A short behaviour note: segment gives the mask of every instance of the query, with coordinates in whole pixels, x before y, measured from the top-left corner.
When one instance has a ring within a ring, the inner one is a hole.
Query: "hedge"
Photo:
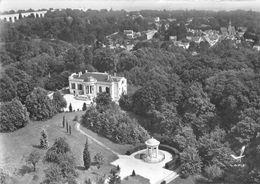
[[[144,144],[140,145],[139,145],[131,149],[126,152],[126,155],[130,155],[133,154],[133,153],[141,150],[146,149],[146,145]]]

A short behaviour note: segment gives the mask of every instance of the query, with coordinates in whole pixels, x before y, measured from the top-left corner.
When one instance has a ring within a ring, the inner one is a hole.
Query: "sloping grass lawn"
[[[87,138],[74,129],[75,122],[72,121],[76,115],[81,116],[84,112],[74,112],[70,113],[62,113],[55,116],[51,119],[46,121],[33,121],[23,128],[11,133],[0,133],[0,168],[4,168],[13,178],[14,182],[17,181],[22,184],[33,184],[40,183],[44,177],[44,171],[49,165],[41,161],[38,163],[36,172],[31,171],[31,166],[25,164],[25,159],[34,148],[41,153],[42,157],[45,155],[46,150],[38,149],[36,145],[39,145],[40,133],[43,127],[47,131],[49,144],[51,146],[57,137],[65,137],[71,148],[75,156],[79,174],[78,181],[83,184],[85,179],[89,178],[93,179],[99,176],[104,176],[104,174],[108,174],[113,167],[109,163],[115,160],[117,156],[92,141],[89,141],[89,149],[92,159],[96,153],[101,152],[105,159],[104,165],[99,170],[93,165],[87,172],[83,168],[83,164],[82,155],[84,147]],[[94,133],[82,127],[85,131],[95,138],[101,141],[112,149],[123,154],[132,146],[129,145],[120,145],[113,143],[105,138],[101,137]],[[72,128],[72,135],[66,134],[66,129],[62,127],[62,119],[64,114]]]
[[[169,183],[170,184],[196,184],[198,183],[194,181],[194,177],[192,176],[189,177],[184,179],[183,179],[179,177]]]
[[[126,178],[122,181],[122,184],[148,184],[150,183],[149,180],[141,176],[137,175],[135,176],[130,176]]]

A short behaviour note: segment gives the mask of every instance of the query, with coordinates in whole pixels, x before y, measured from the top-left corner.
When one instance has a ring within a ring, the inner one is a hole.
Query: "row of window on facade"
[[[86,94],[90,94],[94,93],[94,86],[86,86]],[[81,84],[77,84],[77,89],[79,90],[83,90],[83,85]],[[76,89],[76,84],[74,83],[70,84],[72,85],[72,89]],[[109,93],[110,93],[110,91],[109,87],[106,87],[106,92]],[[102,92],[102,88],[103,87],[99,86],[99,92]]]

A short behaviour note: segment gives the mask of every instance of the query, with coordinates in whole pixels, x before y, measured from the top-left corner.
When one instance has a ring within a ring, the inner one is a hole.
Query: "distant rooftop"
[[[73,78],[78,79],[82,79],[86,82],[92,81],[90,80],[93,79],[98,81],[101,82],[117,82],[123,77],[113,76],[107,73],[95,72],[86,72],[82,74],[79,72],[78,74],[74,74],[73,77]]]

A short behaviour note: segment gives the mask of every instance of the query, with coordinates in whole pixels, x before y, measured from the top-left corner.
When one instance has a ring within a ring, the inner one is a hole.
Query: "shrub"
[[[180,171],[181,175],[185,176],[188,175],[192,175],[197,174],[201,172],[202,163],[199,155],[197,149],[189,146],[188,147],[184,149],[184,150],[180,155],[181,162]]]
[[[46,149],[49,147],[48,138],[46,131],[44,129],[41,131],[40,146],[41,148]]]
[[[126,155],[130,155],[134,153],[135,152],[142,150],[146,148],[146,145],[144,144],[137,146],[133,148],[132,149],[127,151],[126,154]]]
[[[131,111],[132,109],[132,101],[131,97],[130,97],[127,95],[123,94],[123,96],[122,94],[119,100],[119,104],[122,109],[126,111]]]
[[[27,125],[29,121],[29,115],[26,108],[25,108],[19,100],[15,99],[14,98],[11,102],[7,102],[0,105],[0,132],[11,132],[23,127]]]
[[[54,107],[57,112],[61,112],[63,108],[66,108],[67,104],[66,100],[64,98],[59,91],[55,91],[57,92],[54,92],[53,96],[53,100],[52,100]]]
[[[118,164],[116,169],[117,169],[119,172],[121,168],[120,168]]]
[[[82,111],[85,111],[87,108],[87,104],[84,102],[83,104]]]
[[[36,165],[40,160],[40,153],[35,150],[33,151],[29,154],[29,155],[26,160],[26,162],[33,165],[33,170],[35,173],[36,169]]]
[[[103,163],[104,165],[104,157],[101,153],[97,153],[94,157],[94,160],[98,167],[98,170]]]
[[[71,102],[69,106],[69,110],[71,113],[73,109],[72,108]]]
[[[147,131],[141,126],[133,119],[130,119],[128,115],[115,108],[113,109],[109,109],[104,112],[99,112],[95,107],[91,107],[86,110],[86,112],[82,117],[81,124],[86,127],[99,134],[109,139],[114,142],[119,143],[125,143],[134,144],[138,143],[143,142],[149,137]]]
[[[51,99],[47,96],[47,92],[44,89],[40,88],[35,88],[32,92],[31,94],[26,97],[25,105],[27,109],[30,114],[30,118],[31,118],[34,120],[45,120],[52,117],[56,112],[55,107],[54,107]]]
[[[136,176],[135,169],[134,171],[133,169],[131,177],[132,176]]]
[[[68,143],[65,140],[65,138],[57,138],[51,148],[49,148],[45,155],[45,161],[49,162],[58,163],[59,159],[59,157],[60,157],[64,154],[69,153],[67,152],[71,152],[71,150]]]
[[[74,119],[72,120],[74,121],[78,121],[79,119],[78,115],[75,115]]]
[[[83,158],[84,166],[86,170],[89,169],[89,168],[91,164],[91,159],[90,154],[88,150],[88,139],[86,139],[86,141],[83,153]]]
[[[66,120],[64,115],[63,118],[62,125],[64,129],[65,125]]]
[[[175,155],[179,155],[179,151],[176,149],[170,146],[164,144],[160,144],[159,147],[160,150],[162,150],[166,151],[170,153],[174,156]]]
[[[75,183],[75,177],[77,176],[76,167],[75,157],[74,157],[68,144],[65,140],[65,138],[57,138],[51,148],[49,148],[45,155],[45,161],[50,162],[51,166],[45,171],[45,183]]]
[[[211,166],[206,166],[204,169],[205,176],[212,181],[216,180],[222,177],[224,172],[221,168],[216,165],[209,165]]]

